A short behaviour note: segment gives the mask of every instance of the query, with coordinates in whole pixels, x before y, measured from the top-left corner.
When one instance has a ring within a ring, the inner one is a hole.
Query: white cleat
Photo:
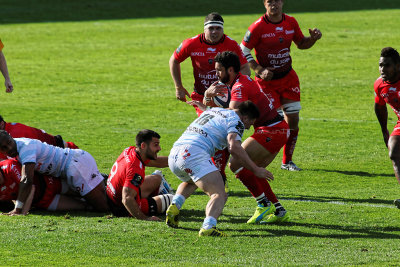
[[[294,162],[290,161],[286,164],[282,164],[281,167],[281,169],[291,171],[301,171],[302,169],[297,166]]]

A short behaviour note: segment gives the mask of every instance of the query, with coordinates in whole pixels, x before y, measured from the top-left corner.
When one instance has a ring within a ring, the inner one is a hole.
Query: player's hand
[[[274,179],[274,178],[273,174],[264,168],[260,167],[257,167],[257,168],[254,173],[254,175],[260,178],[263,178],[268,180],[269,181],[275,180]]]
[[[10,80],[6,80],[5,82],[6,92],[9,93],[13,92],[13,86]]]
[[[205,91],[204,96],[209,98],[211,97],[218,96],[222,96],[226,95],[223,93],[226,91],[227,87],[225,84],[220,83],[217,81],[216,81]]]
[[[195,107],[197,106],[200,110],[205,111],[207,108],[207,106],[201,102],[200,101],[192,100],[190,101],[185,102],[190,105]]]
[[[148,217],[147,220],[150,221],[161,221],[161,219],[155,216],[150,216],[152,217]]]
[[[309,29],[310,37],[313,41],[317,41],[317,40],[321,39],[322,35],[321,31],[319,29],[315,28],[313,29]]]
[[[272,79],[273,77],[273,73],[271,69],[267,68],[261,68],[263,69],[256,74],[262,79],[266,81],[268,81]]]
[[[186,100],[186,96],[188,96],[190,99],[190,95],[187,90],[183,87],[178,87],[180,88],[176,88],[176,98],[181,101],[184,102],[188,101]]]

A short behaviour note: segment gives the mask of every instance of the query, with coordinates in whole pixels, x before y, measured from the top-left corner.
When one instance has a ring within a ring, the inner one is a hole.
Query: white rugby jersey
[[[30,163],[35,163],[35,170],[40,173],[57,177],[61,176],[62,172],[63,172],[66,165],[70,160],[73,154],[72,150],[68,148],[62,148],[49,145],[38,140],[26,138],[15,138],[14,140],[16,141],[18,153],[18,159],[21,164]]]
[[[221,150],[227,147],[227,137],[229,133],[237,133],[237,140],[241,140],[245,126],[235,111],[221,108],[213,108],[202,113],[201,116],[194,121],[189,126],[179,139],[174,144],[174,146],[187,145],[192,145],[197,146],[209,152],[211,156],[214,155],[215,150]]]

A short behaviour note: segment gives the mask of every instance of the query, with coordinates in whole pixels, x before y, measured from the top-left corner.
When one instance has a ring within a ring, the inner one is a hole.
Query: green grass
[[[231,236],[225,239],[198,238],[197,233],[202,223],[207,197],[200,192],[188,199],[182,212],[182,229],[170,229],[165,224],[124,218],[110,218],[105,214],[87,213],[52,214],[40,211],[24,217],[0,217],[0,265],[204,265],[254,265],[398,265],[400,261],[398,242],[400,238],[399,213],[391,204],[400,193],[373,110],[373,82],[378,76],[379,49],[387,45],[400,49],[398,33],[400,9],[395,9],[397,1],[352,1],[350,8],[346,1],[325,1],[322,7],[316,1],[298,1],[285,1],[285,6],[297,19],[304,32],[311,27],[319,27],[324,37],[310,50],[292,50],[294,67],[300,77],[302,92],[301,130],[294,160],[305,170],[297,174],[279,170],[281,155],[267,168],[277,177],[271,185],[292,216],[292,223],[285,225],[245,225],[246,221],[253,213],[256,204],[242,184],[229,172],[230,196],[217,226]],[[194,109],[175,100],[173,84],[169,74],[168,58],[182,40],[200,33],[208,1],[197,7],[195,3],[181,1],[178,11],[173,11],[174,4],[149,12],[148,6],[156,1],[146,1],[143,13],[121,2],[86,2],[93,7],[90,12],[78,8],[81,2],[73,1],[51,5],[46,1],[5,1],[7,8],[0,8],[1,26],[0,36],[5,45],[4,51],[15,90],[11,95],[1,92],[0,113],[7,121],[23,123],[40,128],[74,142],[94,156],[101,172],[108,172],[114,161],[125,147],[134,144],[134,137],[141,128],[152,128],[161,134],[162,155],[167,155],[173,143],[195,116]],[[236,9],[228,8],[225,16],[225,33],[240,41],[247,28],[263,11],[260,0],[243,13],[247,5],[234,2]],[[193,83],[191,64],[187,61],[182,65],[184,86],[190,91]],[[166,169],[167,178],[176,189],[180,181]],[[214,8],[221,11],[227,1],[222,1]],[[390,109],[390,129],[396,120]]]

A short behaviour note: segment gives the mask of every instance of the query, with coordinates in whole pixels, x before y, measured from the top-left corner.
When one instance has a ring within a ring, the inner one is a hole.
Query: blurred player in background
[[[298,77],[296,73],[292,68],[292,60],[290,54],[290,46],[293,41],[299,49],[310,49],[322,36],[320,30],[316,29],[309,29],[310,37],[305,37],[299,27],[298,23],[294,18],[283,13],[282,9],[284,0],[263,0],[267,12],[250,26],[241,44],[241,48],[249,63],[251,68],[255,71],[255,79],[267,95],[271,96],[274,101],[275,108],[282,108],[286,120],[290,128],[290,135],[283,151],[282,169],[292,171],[298,171],[302,170],[293,163],[292,158],[297,140],[299,129],[299,113],[301,108],[300,101],[300,85]],[[251,52],[253,48],[255,51],[256,60],[252,57]]]
[[[125,149],[114,164],[111,170],[107,183],[107,196],[111,210],[115,216],[131,216],[141,220],[159,221],[160,220],[156,215],[164,213],[170,204],[173,196],[171,189],[159,170],[150,175],[145,176],[145,166],[164,168],[168,166],[168,157],[161,156],[157,156],[157,152],[161,151],[160,142],[160,135],[152,130],[141,130],[136,137],[136,146],[131,146]]]
[[[22,165],[21,178],[15,208],[9,215],[17,215],[21,214],[25,203],[31,191],[35,171],[41,174],[60,178],[65,180],[72,190],[77,192],[92,206],[98,211],[104,212],[109,210],[102,176],[98,170],[95,160],[88,152],[78,149],[61,148],[47,144],[35,139],[21,138],[12,138],[5,130],[0,130],[0,152],[12,158],[16,158]]]
[[[254,122],[254,131],[253,135],[245,140],[242,145],[244,149],[255,163],[260,167],[266,168],[273,160],[286,142],[290,132],[288,125],[283,118],[276,110],[271,101],[254,80],[248,76],[240,73],[240,64],[238,56],[229,50],[220,54],[215,57],[215,66],[219,80],[227,85],[231,88],[231,100],[229,104],[229,109],[235,109],[244,101],[250,100],[257,106],[260,111],[260,117]],[[284,222],[289,221],[289,215],[277,198],[273,192],[267,180],[258,178],[249,170],[242,167],[237,159],[231,158],[230,166],[232,170],[252,194],[257,201],[258,205],[254,214],[246,223],[256,223],[261,222],[265,223]],[[211,86],[205,93],[205,100],[216,95],[217,88]]]
[[[7,93],[11,93],[13,90],[13,86],[10,79],[7,66],[6,60],[2,50],[4,47],[3,43],[2,42],[0,38],[0,70],[5,80],[5,85],[6,91]]]
[[[169,63],[171,75],[175,85],[176,91],[176,98],[181,101],[186,102],[186,96],[202,103],[205,90],[212,84],[218,80],[214,66],[214,57],[219,53],[225,51],[234,51],[240,56],[241,70],[242,74],[250,75],[250,69],[248,63],[241,50],[239,44],[228,36],[224,34],[224,20],[220,14],[214,12],[207,15],[204,22],[204,32],[194,37],[184,40],[171,56]],[[190,95],[183,85],[181,77],[181,63],[189,57],[191,58],[193,68],[194,84],[193,92]],[[215,153],[213,160],[216,165],[221,172],[222,178],[226,181],[225,169],[229,156],[228,150],[223,150]],[[195,106],[198,117],[203,111]]]
[[[54,136],[45,132],[44,130],[39,129],[22,124],[18,123],[9,123],[5,122],[2,116],[0,114],[0,130],[4,130],[8,132],[13,138],[19,138],[23,137],[32,139],[36,139],[48,144],[59,147],[64,148],[79,149],[73,142],[65,142],[60,135]],[[6,156],[0,153],[0,160],[6,158]]]
[[[22,214],[27,214],[31,207],[35,208],[44,209],[50,211],[62,211],[85,210],[89,207],[85,202],[72,196],[64,195],[70,192],[67,185],[62,183],[61,179],[56,178],[35,172],[33,182],[32,189],[22,212]],[[12,201],[17,199],[22,170],[21,163],[14,159],[0,161],[0,202]]]
[[[169,166],[171,170],[182,182],[179,186],[172,201],[172,205],[168,208],[166,222],[169,227],[178,227],[180,210],[186,199],[198,188],[205,192],[210,198],[206,208],[206,217],[198,235],[203,236],[226,236],[226,234],[216,229],[217,219],[221,214],[227,198],[220,172],[213,163],[211,158],[216,150],[228,147],[232,156],[244,166],[258,177],[266,179],[273,179],[273,175],[263,168],[257,166],[249,157],[241,146],[241,139],[245,128],[249,129],[259,115],[259,111],[255,105],[249,101],[240,104],[237,109],[233,110],[218,108],[214,108],[206,111],[190,125],[178,140],[174,144],[169,156]]]
[[[400,184],[400,56],[397,50],[391,47],[386,47],[381,50],[381,53],[379,63],[379,69],[381,76],[374,82],[375,100],[375,105],[374,107],[376,115],[381,127],[384,141],[389,150],[389,156],[393,165],[395,176]],[[389,104],[398,117],[398,121],[393,131],[390,136],[387,126],[388,114],[386,104]],[[393,201],[397,207],[400,208],[400,199]]]

